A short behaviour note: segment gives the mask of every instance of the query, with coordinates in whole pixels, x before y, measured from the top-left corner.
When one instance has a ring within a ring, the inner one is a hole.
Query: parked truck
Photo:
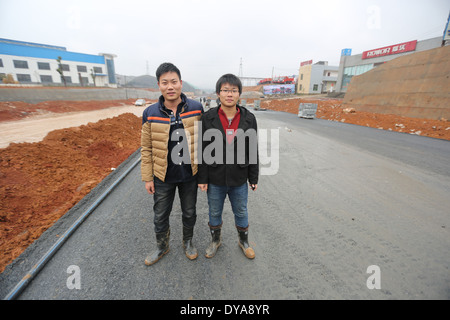
[[[272,82],[272,78],[267,78],[260,80],[258,83],[258,85],[269,84],[273,83]]]
[[[273,83],[280,84],[294,84],[295,82],[295,81],[294,77],[282,76],[280,77],[276,77],[278,78],[273,79]]]

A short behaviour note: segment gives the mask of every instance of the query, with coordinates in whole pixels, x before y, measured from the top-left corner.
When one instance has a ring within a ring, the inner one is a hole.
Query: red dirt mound
[[[125,160],[140,147],[140,139],[141,119],[133,114],[127,113],[111,119],[102,120],[78,127],[53,131],[48,134],[41,143],[14,143],[0,151],[0,273],[4,270],[5,266],[18,256],[47,229],[87,194],[115,168]]]
[[[357,111],[344,105],[341,99],[309,99],[296,98],[292,99],[265,100],[261,102],[261,108],[298,114],[299,103],[318,103],[318,109],[316,114],[317,118],[331,120],[386,130],[414,134],[447,140],[450,140],[450,122],[445,119],[438,120],[413,118],[390,114],[378,114],[367,112]]]

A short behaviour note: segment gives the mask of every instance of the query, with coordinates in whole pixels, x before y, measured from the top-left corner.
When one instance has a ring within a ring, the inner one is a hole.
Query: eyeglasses
[[[239,92],[238,90],[220,90],[220,92],[223,92],[227,94],[230,93],[235,94]]]

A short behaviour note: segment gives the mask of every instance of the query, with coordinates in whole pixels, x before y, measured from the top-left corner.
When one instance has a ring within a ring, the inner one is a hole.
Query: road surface
[[[446,141],[317,119],[300,119],[296,115],[269,111],[253,111],[256,115],[261,135],[266,134],[268,143],[257,192],[249,192],[249,239],[257,254],[254,260],[245,259],[237,244],[237,234],[229,201],[225,204],[222,245],[214,259],[205,259],[204,252],[210,240],[206,194],[199,191],[194,242],[200,252],[196,261],[190,261],[183,255],[180,205],[177,197],[171,217],[170,253],[153,266],[146,266],[143,259],[156,247],[153,228],[152,197],[147,194],[140,179],[140,166],[133,169],[107,199],[100,204],[24,290],[18,299],[79,299],[226,300],[245,299],[266,300],[355,299],[450,299],[450,293],[450,211],[450,143]],[[122,172],[140,156],[136,152],[17,259],[0,277],[0,295],[5,296],[70,225],[112,182]]]

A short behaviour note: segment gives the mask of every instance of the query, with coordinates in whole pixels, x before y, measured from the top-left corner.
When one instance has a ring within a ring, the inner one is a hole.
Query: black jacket
[[[257,122],[255,116],[244,107],[237,106],[240,110],[240,118],[237,133],[232,144],[228,144],[224,130],[218,114],[219,107],[212,108],[202,115],[202,135],[200,135],[202,150],[199,160],[198,184],[212,184],[226,186],[239,186],[247,182],[254,184],[258,184],[259,166],[258,144],[257,131]],[[218,142],[210,136],[218,137]],[[209,128],[214,130],[208,132]]]

